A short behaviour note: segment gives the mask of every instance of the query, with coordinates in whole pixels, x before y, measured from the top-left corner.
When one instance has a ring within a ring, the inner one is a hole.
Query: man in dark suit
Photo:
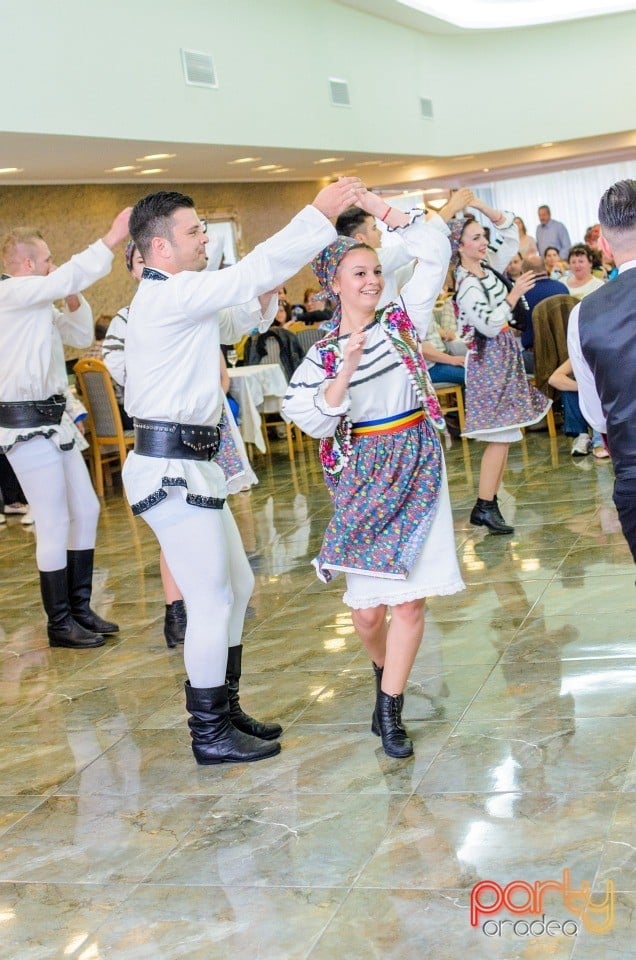
[[[636,562],[636,180],[624,180],[615,184],[604,193],[599,206],[599,217],[604,237],[610,247],[619,272],[615,279],[592,293],[577,305],[570,316],[568,331],[568,348],[579,390],[580,405],[586,420],[599,431],[606,434],[615,472],[614,500],[625,536]]]

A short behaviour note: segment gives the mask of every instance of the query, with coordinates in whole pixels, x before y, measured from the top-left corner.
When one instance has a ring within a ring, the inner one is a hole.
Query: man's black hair
[[[365,223],[365,222],[371,215],[356,206],[351,206],[341,213],[337,219],[335,225],[335,229],[339,236],[346,236],[353,237]]]
[[[194,208],[194,202],[191,197],[174,191],[162,191],[146,196],[136,203],[132,211],[129,224],[129,232],[144,261],[151,251],[152,239],[157,236],[172,240],[172,226],[170,218],[175,211],[180,208]]]

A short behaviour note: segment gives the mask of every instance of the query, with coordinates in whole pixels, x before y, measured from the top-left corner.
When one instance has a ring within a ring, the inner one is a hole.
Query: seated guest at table
[[[589,433],[589,427],[581,412],[578,395],[578,385],[573,375],[572,362],[568,359],[556,369],[547,382],[554,388],[560,391],[563,405],[564,419],[563,429],[566,436],[574,438],[571,450],[571,455],[576,458],[586,456],[591,452],[596,459],[609,459],[609,454],[605,447],[600,433],[593,429],[591,439]]]
[[[564,278],[563,281],[567,287],[570,294],[580,300],[603,285],[604,281],[597,277],[594,277],[592,273],[595,261],[593,251],[585,244],[577,244],[570,249],[568,256],[568,263],[571,275]]]
[[[548,246],[543,255],[547,274],[551,280],[560,280],[569,272],[567,264],[561,259],[558,248],[553,246]]]
[[[534,374],[534,331],[532,321],[532,313],[537,304],[551,296],[562,295],[568,295],[569,291],[564,283],[550,278],[547,272],[544,258],[537,255],[526,258],[522,265],[522,272],[532,271],[535,276],[535,285],[525,293],[525,297],[530,316],[530,320],[521,334],[521,340],[525,369],[528,374]]]
[[[292,310],[288,302],[279,298],[277,313],[272,325],[278,327],[286,327],[295,321],[292,314]]]
[[[467,346],[460,340],[453,341],[457,346],[462,345],[464,349],[453,355],[447,352],[446,345],[440,334],[436,321],[432,318],[425,338],[421,345],[421,352],[425,359],[430,378],[433,384],[446,382],[465,386],[465,356],[467,352]]]
[[[318,325],[331,319],[332,311],[318,287],[313,286],[305,289],[303,300],[303,311],[294,318],[308,326]]]
[[[519,251],[511,258],[511,259],[504,271],[504,275],[513,283],[522,274],[522,256]]]

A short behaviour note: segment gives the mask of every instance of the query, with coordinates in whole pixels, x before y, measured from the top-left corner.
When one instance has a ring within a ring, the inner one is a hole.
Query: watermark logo
[[[564,907],[581,921],[584,928],[591,933],[603,934],[612,929],[614,922],[615,896],[614,882],[606,881],[604,899],[592,899],[590,883],[584,881],[578,889],[572,886],[570,869],[565,868],[562,873],[561,881],[553,880],[537,881],[533,884],[520,880],[515,880],[503,886],[493,880],[483,880],[473,886],[470,896],[470,922],[473,927],[481,926],[482,932],[488,936],[501,936],[504,928],[510,925],[514,934],[519,936],[562,935],[572,937],[579,933],[579,924],[570,918],[562,921],[545,919],[544,899],[547,892],[554,891],[560,894]],[[492,920],[501,910],[517,916],[528,915],[541,918],[529,921]]]

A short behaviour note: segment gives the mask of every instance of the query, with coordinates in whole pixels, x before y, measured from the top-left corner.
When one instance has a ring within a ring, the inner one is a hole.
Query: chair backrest
[[[303,324],[303,328],[295,334],[302,350],[305,355],[313,344],[325,336],[325,332],[316,327],[308,327]]]
[[[285,375],[286,380],[288,379],[286,370],[281,360],[280,349],[278,341],[273,337],[269,337],[264,340],[264,348],[266,352],[266,356],[263,358],[263,362],[279,365]]]
[[[96,358],[86,358],[78,361],[73,368],[89,415],[89,428],[97,439],[106,438],[113,440],[123,441],[124,437],[120,413],[117,403],[109,372],[103,361]]]
[[[579,300],[570,295],[560,294],[539,302],[533,309],[532,318],[534,337],[534,373],[536,386],[548,396],[554,397],[554,390],[546,383],[554,370],[568,359],[567,342],[567,331],[569,315]]]

